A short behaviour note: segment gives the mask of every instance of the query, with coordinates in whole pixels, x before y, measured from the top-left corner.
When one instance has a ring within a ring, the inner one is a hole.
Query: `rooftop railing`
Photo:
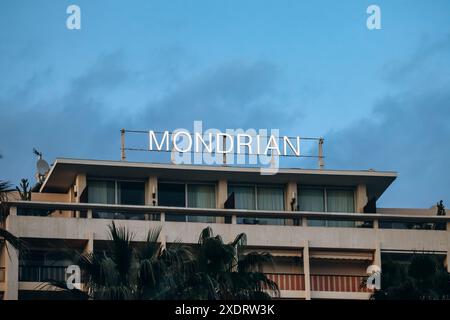
[[[325,227],[336,228],[367,228],[400,229],[445,230],[450,222],[450,216],[426,216],[391,214],[363,213],[344,213],[322,212],[292,211],[274,211],[256,210],[222,209],[174,207],[129,205],[116,205],[85,203],[41,202],[33,201],[12,201],[8,203],[10,207],[16,208],[17,215],[34,216],[70,217],[94,219],[108,219],[143,220],[169,222],[189,222],[241,224],[249,224],[291,226]]]

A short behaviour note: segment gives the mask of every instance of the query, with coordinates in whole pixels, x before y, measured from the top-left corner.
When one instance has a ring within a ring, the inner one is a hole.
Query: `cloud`
[[[142,76],[145,70],[134,71],[121,51],[101,55],[83,74],[66,80],[61,87],[58,78],[51,69],[33,74],[30,79],[14,90],[0,96],[0,109],[3,115],[0,133],[2,140],[0,151],[4,157],[1,161],[1,177],[9,179],[14,183],[23,176],[32,177],[35,159],[31,152],[33,146],[44,152],[47,161],[59,157],[118,159],[120,142],[119,129],[124,127],[131,129],[173,129],[181,127],[191,128],[194,120],[203,120],[205,128],[215,127],[220,128],[246,128],[264,125],[268,127],[279,125],[299,114],[287,107],[281,112],[275,108],[283,97],[278,87],[280,72],[275,65],[263,61],[255,62],[235,61],[219,64],[179,78],[171,85],[157,83],[155,78]],[[158,78],[168,81],[173,80],[173,74],[181,74],[176,68],[186,68],[183,64],[173,61],[177,55],[170,57],[170,66],[166,69],[170,74]],[[139,94],[141,100],[147,100],[143,108],[133,109],[134,102],[130,92]],[[54,85],[55,90],[43,90]],[[165,68],[159,68],[157,72],[162,73]],[[159,89],[159,95],[152,94]]]
[[[432,56],[448,55],[450,48],[448,38],[432,43],[423,43],[407,62],[400,64],[397,70],[404,70],[396,75],[401,84],[392,86],[392,93],[380,99],[374,106],[371,114],[342,130],[329,132],[326,136],[326,150],[328,167],[349,168],[368,168],[399,171],[399,178],[381,199],[384,206],[426,207],[434,204],[439,200],[450,201],[450,189],[447,184],[450,179],[450,121],[450,81],[440,75],[449,71],[444,65],[438,70],[434,69],[435,60]],[[419,81],[410,79],[410,75],[420,72],[428,72],[434,75],[432,84],[426,78]]]

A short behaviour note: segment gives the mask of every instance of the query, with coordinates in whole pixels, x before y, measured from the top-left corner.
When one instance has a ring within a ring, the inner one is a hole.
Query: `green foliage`
[[[445,216],[446,214],[445,207],[442,200],[439,200],[441,201],[437,203],[437,215],[440,216]]]
[[[29,185],[28,179],[21,179],[21,182],[19,186],[16,186],[16,190],[17,190],[20,196],[21,200],[26,201],[30,201],[31,199],[31,189]]]
[[[10,184],[6,181],[0,180],[0,245],[4,241],[8,242],[15,248],[19,250],[25,250],[26,248],[23,242],[5,229],[3,228],[4,222],[8,214],[8,208],[6,204],[8,197],[8,193],[12,191]]]
[[[240,252],[246,242],[245,234],[239,234],[233,242],[225,244],[219,235],[214,236],[211,229],[207,228],[202,231],[199,238],[198,246],[194,249],[179,243],[174,243],[164,248],[158,241],[161,228],[151,229],[144,244],[132,243],[133,235],[123,227],[116,227],[113,221],[109,228],[109,233],[111,240],[109,250],[101,252],[80,254],[71,252],[71,257],[80,267],[87,287],[85,291],[71,290],[79,296],[97,300],[160,299],[269,299],[268,289],[270,293],[279,294],[277,285],[261,272],[262,264],[271,262],[272,257],[266,253],[257,253],[241,254]],[[51,284],[62,289],[66,289],[65,283],[55,282]]]
[[[218,299],[271,299],[270,293],[275,296],[279,295],[278,286],[262,273],[262,265],[272,263],[272,256],[267,253],[252,252],[245,254],[242,251],[246,244],[246,234],[239,234],[231,243],[224,243],[222,239],[219,235],[214,236],[212,229],[208,227],[203,230],[200,235],[197,248],[195,250],[195,259],[193,262],[193,273],[187,274],[183,289],[179,291],[180,293],[180,298],[187,299],[213,300]]]
[[[428,254],[414,254],[409,261],[404,262],[388,259],[382,264],[381,285],[381,290],[377,290],[372,296],[372,299],[379,300],[405,300],[403,299],[412,300],[450,299],[450,275],[445,269],[440,261],[435,256]]]

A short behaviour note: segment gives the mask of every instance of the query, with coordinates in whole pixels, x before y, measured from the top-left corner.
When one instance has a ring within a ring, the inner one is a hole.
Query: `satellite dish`
[[[45,160],[41,159],[40,158],[37,162],[36,167],[37,165],[37,171],[39,175],[43,176],[47,174],[49,172],[50,168],[48,164]]]

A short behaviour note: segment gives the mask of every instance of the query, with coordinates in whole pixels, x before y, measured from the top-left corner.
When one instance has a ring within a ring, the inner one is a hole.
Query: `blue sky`
[[[7,0],[0,3],[0,108],[2,121],[0,128],[0,177],[16,184],[22,176],[33,179],[35,159],[31,152],[33,147],[39,148],[50,162],[56,157],[119,159],[119,128],[158,129],[192,128],[193,120],[202,120],[206,128],[280,128],[280,133],[307,136],[325,136],[326,168],[394,170],[399,172],[399,178],[379,202],[382,206],[429,207],[439,200],[450,201],[450,120],[450,2],[445,0],[335,1],[245,1],[223,0],[159,1]],[[372,3],[381,7],[382,30],[366,29],[366,9]],[[81,7],[81,30],[67,30],[66,25],[66,9],[71,3]],[[302,167],[307,165],[299,161],[285,165]],[[147,154],[145,161],[155,160],[151,154]]]

